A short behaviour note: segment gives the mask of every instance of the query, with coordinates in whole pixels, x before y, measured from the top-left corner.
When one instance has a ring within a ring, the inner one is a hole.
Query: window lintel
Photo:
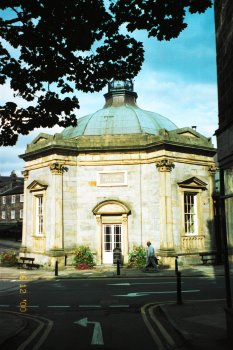
[[[35,179],[33,182],[26,188],[30,190],[30,192],[43,191],[45,191],[47,189],[48,185],[44,183],[36,181]]]
[[[196,177],[192,177],[180,182],[178,182],[178,186],[182,188],[189,189],[197,189],[206,190],[207,183],[203,182],[203,181]]]

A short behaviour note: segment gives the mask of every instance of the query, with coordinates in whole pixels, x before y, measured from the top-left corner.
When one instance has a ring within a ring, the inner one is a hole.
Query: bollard
[[[65,255],[65,258],[64,265],[67,266],[67,255]]]
[[[121,260],[117,259],[117,275],[120,275],[120,261]]]
[[[177,275],[178,271],[178,256],[176,256],[175,261],[175,272]]]
[[[55,276],[58,276],[58,261],[56,261],[55,264]]]
[[[182,298],[181,283],[181,272],[178,271],[177,274],[177,304],[180,305],[182,304]]]

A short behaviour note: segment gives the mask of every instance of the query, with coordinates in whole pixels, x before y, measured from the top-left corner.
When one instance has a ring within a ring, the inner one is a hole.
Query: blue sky
[[[148,39],[145,32],[138,32],[133,36],[144,42],[145,54],[145,61],[141,71],[134,81],[134,89],[138,95],[138,107],[161,114],[172,120],[179,128],[196,125],[197,131],[208,137],[212,137],[213,144],[216,146],[214,134],[218,126],[217,88],[216,75],[216,61],[215,44],[214,17],[213,8],[201,15],[189,15],[187,20],[188,28],[182,32],[179,38],[166,42],[159,42],[152,38]],[[51,129],[37,129],[27,136],[21,136],[15,147],[0,147],[0,175],[9,175],[13,169],[20,176],[25,163],[17,156],[24,153],[27,145],[42,131],[51,134],[63,130],[55,127]],[[107,92],[107,86],[101,93],[85,94],[77,92],[77,96],[80,101],[80,108],[77,112],[77,118],[102,108],[104,104],[103,94]],[[0,102],[12,100],[12,96],[9,85],[0,86]]]

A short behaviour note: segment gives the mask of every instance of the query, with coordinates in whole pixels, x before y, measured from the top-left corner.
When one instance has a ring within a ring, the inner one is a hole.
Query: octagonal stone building
[[[88,245],[95,255],[96,264],[113,264],[113,248],[120,247],[124,264],[128,262],[128,253],[136,246],[145,245],[148,239],[152,242],[163,263],[173,265],[176,253],[195,252],[212,249],[215,243],[213,239],[213,204],[212,197],[214,182],[215,163],[213,158],[216,152],[210,140],[189,127],[179,128],[170,120],[156,113],[143,110],[136,103],[137,95],[134,91],[132,82],[111,81],[105,96],[105,104],[103,108],[78,120],[77,126],[66,128],[63,132],[53,135],[42,133],[37,136],[20,157],[25,160],[24,175],[24,212],[22,245],[20,254],[35,257],[37,263],[54,266],[56,260],[62,265],[67,257],[71,260],[77,246]]]

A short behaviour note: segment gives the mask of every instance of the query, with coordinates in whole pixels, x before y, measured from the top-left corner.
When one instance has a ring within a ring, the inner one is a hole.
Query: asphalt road
[[[16,289],[0,294],[0,304],[2,309],[18,312],[27,319],[28,327],[25,328],[24,340],[32,337],[28,349],[39,349],[46,350],[54,348],[59,349],[92,349],[97,347],[104,349],[140,349],[156,347],[141,314],[141,307],[147,303],[176,302],[176,279],[172,277],[168,278],[157,276],[153,278],[141,279],[123,279],[119,280],[106,278],[100,279],[59,279],[51,281],[36,281],[32,282],[20,281]],[[225,297],[224,277],[210,278],[187,277],[182,279],[182,300],[196,300],[219,299]],[[23,339],[13,339],[19,344]],[[12,350],[16,344],[11,345]]]

